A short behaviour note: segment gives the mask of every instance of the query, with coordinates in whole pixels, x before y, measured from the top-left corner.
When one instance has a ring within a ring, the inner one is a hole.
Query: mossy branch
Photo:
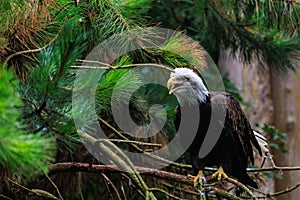
[[[151,199],[155,200],[156,198],[152,192],[149,189],[145,182],[136,168],[132,163],[128,157],[115,145],[110,141],[108,140],[104,140],[100,142],[96,139],[89,135],[81,131],[80,133],[82,137],[86,139],[95,145],[98,145],[100,151],[102,152],[112,160],[118,167],[120,169],[128,173],[133,180],[144,192],[146,196],[146,199]]]

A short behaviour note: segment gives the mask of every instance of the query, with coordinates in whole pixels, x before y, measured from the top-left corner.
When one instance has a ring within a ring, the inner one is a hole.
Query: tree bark
[[[300,79],[300,72],[295,73],[290,71],[287,73],[272,73],[271,84],[274,103],[275,112],[274,119],[274,124],[279,130],[287,133],[286,141],[287,141],[286,147],[289,151],[289,153],[283,153],[277,150],[273,152],[275,152],[274,161],[279,165],[292,166],[296,166],[300,165],[300,161],[299,157],[300,153],[300,139],[299,135],[300,131],[300,117],[299,119],[300,111],[300,95],[299,91]],[[282,172],[282,179],[276,179],[276,190],[281,190],[287,187],[295,185],[300,179],[300,173],[291,171],[289,172]],[[277,198],[282,200],[289,199],[299,199],[299,189],[290,193],[284,195]]]

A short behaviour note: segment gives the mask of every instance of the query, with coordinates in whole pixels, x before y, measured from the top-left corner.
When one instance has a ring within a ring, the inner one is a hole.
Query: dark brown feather
[[[247,119],[246,116],[238,102],[233,96],[227,93],[217,92],[211,92],[205,103],[201,103],[198,105],[200,109],[200,118],[198,130],[196,136],[188,149],[191,155],[193,169],[195,174],[200,170],[207,166],[212,166],[223,167],[226,173],[236,178],[243,183],[251,186],[257,188],[257,184],[247,175],[246,171],[248,160],[249,158],[252,163],[254,162],[252,144],[261,154],[261,150],[251,128],[250,124]],[[219,125],[222,131],[222,132],[217,142],[210,152],[204,158],[199,158],[199,151],[207,132],[211,119],[212,106],[214,106],[221,111],[219,112],[226,111],[226,115],[224,124],[214,123]],[[179,129],[181,118],[181,108],[179,105],[174,112],[174,123],[177,130]],[[189,105],[184,107],[184,109],[193,109],[193,106]],[[187,137],[189,133],[185,133],[185,135],[179,135],[179,137]]]

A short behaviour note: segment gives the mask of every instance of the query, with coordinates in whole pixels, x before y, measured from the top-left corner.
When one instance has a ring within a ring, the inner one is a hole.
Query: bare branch
[[[182,168],[192,169],[191,165],[181,164],[183,163],[177,163],[166,159],[156,155],[146,152],[145,152],[139,147],[135,144],[133,143],[129,143],[137,152],[142,153],[143,153],[148,156],[154,159],[161,161],[170,165]],[[98,116],[99,121],[105,125],[109,128],[120,138],[124,140],[131,141],[127,138],[120,132],[112,126],[107,122],[101,118],[99,117]]]
[[[284,190],[277,192],[276,192],[272,194],[268,194],[266,195],[267,197],[272,196],[272,197],[279,196],[283,194],[284,194],[288,193],[296,189],[300,186],[300,182],[297,183],[297,184],[291,187],[287,188]]]
[[[114,183],[103,173],[101,173],[101,174],[107,182],[109,182],[116,194],[119,200],[121,200],[121,197]]]
[[[78,172],[82,172],[101,173],[121,173],[119,172],[125,173],[120,170],[117,166],[113,165],[91,165],[87,163],[65,162],[63,163],[57,163],[52,165],[50,169],[50,174],[54,174],[71,171]],[[182,175],[151,168],[141,167],[136,167],[137,170],[144,175],[149,176],[165,179],[169,180],[173,180],[181,183],[189,185],[193,185],[193,180],[187,176]]]
[[[105,70],[109,70],[114,69],[112,70],[128,68],[141,67],[148,67],[146,66],[156,67],[168,70],[169,71],[174,71],[174,69],[167,66],[161,64],[151,63],[145,63],[133,64],[118,66],[113,66],[107,63],[102,62],[98,61],[86,60],[76,60],[79,61],[88,63],[92,63],[100,65],[101,66],[91,66],[87,65],[77,66],[77,65],[72,66],[72,68],[77,69],[94,69]]]
[[[236,180],[229,177],[224,180],[226,180],[231,183],[232,183],[240,188],[244,190],[249,194],[252,199],[256,200],[258,199],[253,193],[250,189],[243,184]]]
[[[274,166],[274,167],[258,168],[249,168],[248,167],[247,172],[257,172],[272,171],[296,171],[300,170],[300,166],[290,167],[282,167]]]

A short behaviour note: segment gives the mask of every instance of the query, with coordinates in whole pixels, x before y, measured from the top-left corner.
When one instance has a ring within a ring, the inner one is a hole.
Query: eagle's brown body
[[[199,102],[200,115],[200,119],[197,134],[188,150],[191,156],[193,170],[196,175],[199,170],[203,170],[207,166],[211,166],[222,167],[227,174],[236,178],[243,183],[251,186],[257,189],[257,184],[250,178],[246,172],[247,165],[249,158],[252,164],[254,160],[253,155],[253,151],[252,144],[260,152],[261,150],[248,121],[237,100],[231,95],[227,93],[215,92],[209,92],[209,94],[206,98],[205,102]],[[221,127],[222,132],[215,145],[210,152],[204,158],[199,158],[199,151],[207,132],[211,118],[212,105],[226,112],[224,124],[218,123]],[[181,107],[178,105],[174,113],[174,121],[176,129],[178,130],[181,119]],[[193,109],[193,105],[182,105],[187,109]],[[182,136],[186,138],[186,135]]]

